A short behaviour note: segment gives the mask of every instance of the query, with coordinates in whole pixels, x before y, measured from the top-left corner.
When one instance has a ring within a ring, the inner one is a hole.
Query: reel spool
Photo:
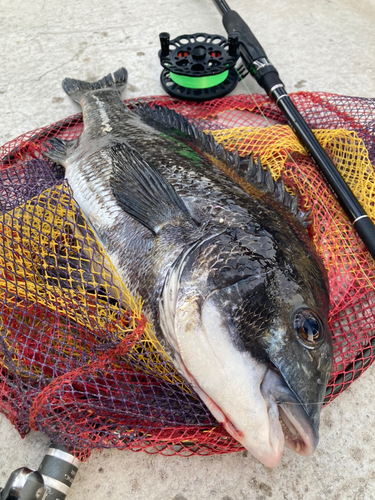
[[[181,99],[199,101],[208,100],[224,96],[233,90],[238,82],[238,75],[234,67],[239,57],[238,44],[238,36],[234,34],[229,35],[228,39],[219,35],[211,35],[204,33],[198,33],[190,35],[182,35],[170,41],[170,34],[164,32],[159,35],[161,46],[159,53],[160,62],[164,69],[161,74],[161,83],[165,91],[172,96]]]

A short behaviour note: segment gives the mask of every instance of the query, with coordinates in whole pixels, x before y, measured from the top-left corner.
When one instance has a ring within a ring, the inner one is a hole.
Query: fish
[[[274,181],[270,173],[251,155],[245,158],[227,151],[180,114],[164,107],[151,107],[146,104],[128,108],[120,97],[127,80],[127,69],[122,68],[94,83],[68,78],[63,81],[63,90],[82,107],[84,128],[79,138],[67,141],[57,137],[49,140],[43,155],[63,167],[74,197],[130,293],[142,297],[144,311],[156,335],[176,369],[186,380],[226,431],[266,467],[275,467],[280,460],[285,446],[304,456],[312,455],[318,443],[320,414],[332,365],[332,341],[328,325],[329,289],[326,271],[306,231],[306,214],[299,210],[297,197],[287,193],[283,181]],[[227,172],[237,172],[237,179]]]

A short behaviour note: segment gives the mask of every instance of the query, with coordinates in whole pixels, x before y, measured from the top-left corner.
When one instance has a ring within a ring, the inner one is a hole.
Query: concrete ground
[[[61,90],[61,80],[67,76],[83,79],[97,79],[125,64],[129,72],[129,83],[123,97],[163,94],[159,79],[161,69],[157,55],[159,48],[158,33],[169,30],[172,37],[201,31],[225,34],[218,11],[210,0],[169,0],[132,2],[128,0],[33,0],[0,0],[0,44],[1,48],[0,97],[0,144],[25,132],[51,123],[77,112],[78,108]],[[68,498],[72,500],[123,499],[146,500],[265,500],[271,497],[276,500],[325,499],[369,500],[375,497],[375,370],[370,368],[353,386],[322,412],[321,442],[313,457],[305,459],[286,451],[279,466],[273,470],[267,469],[245,453],[211,457],[171,458],[111,450],[95,453],[81,466]],[[252,0],[227,0],[231,7],[239,12],[250,25],[278,70],[288,90],[326,91],[354,96],[375,97],[375,0]],[[48,445],[48,438],[32,431],[23,441],[4,417],[0,415],[0,485],[4,485],[11,471],[21,466],[37,467]],[[261,92],[256,83],[248,78],[246,82],[251,92]],[[247,93],[245,87],[240,83],[235,93]]]

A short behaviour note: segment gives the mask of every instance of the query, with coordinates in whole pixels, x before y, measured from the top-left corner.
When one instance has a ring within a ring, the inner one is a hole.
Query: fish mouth
[[[288,407],[288,403],[278,405],[279,413],[279,420],[284,436],[284,442],[286,447],[303,456],[309,456],[313,454],[318,443],[318,435],[314,427],[310,433],[290,411]]]
[[[261,387],[262,394],[266,401],[272,399],[276,401],[279,415],[278,422],[274,422],[274,426],[280,426],[284,436],[284,445],[301,456],[309,456],[313,454],[318,444],[319,438],[319,432],[302,404],[294,393],[287,385],[277,367],[271,363],[271,367],[267,371]]]

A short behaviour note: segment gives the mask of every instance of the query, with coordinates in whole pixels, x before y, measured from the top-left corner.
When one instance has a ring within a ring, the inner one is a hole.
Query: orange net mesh
[[[86,458],[92,448],[114,447],[167,455],[211,454],[238,451],[242,447],[226,433],[171,364],[142,313],[141,304],[128,293],[74,199],[60,167],[42,159],[40,152],[43,143],[50,137],[73,139],[82,133],[82,116],[76,115],[49,127],[26,134],[1,147],[0,181],[0,409],[23,435],[31,428],[43,431],[54,441],[76,449],[80,458]],[[312,210],[309,233],[328,271],[331,291],[330,323],[334,342],[334,365],[326,396],[326,405],[348,387],[372,362],[375,356],[375,309],[373,261],[307,155],[271,100],[264,96],[235,96],[198,104],[176,101],[166,96],[127,101],[131,109],[140,101],[174,108],[230,150],[238,149],[241,154],[256,153],[277,179],[282,174],[289,190],[300,192],[300,208]],[[321,93],[299,93],[291,97],[370,216],[375,220],[373,199],[375,150],[375,100],[351,98]]]

